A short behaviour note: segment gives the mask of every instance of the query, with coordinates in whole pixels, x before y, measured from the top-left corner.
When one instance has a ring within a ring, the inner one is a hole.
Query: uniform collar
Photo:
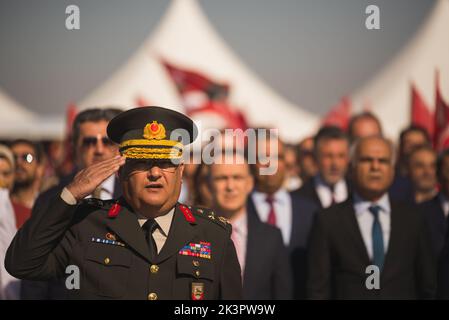
[[[175,209],[175,207],[173,207],[167,214],[160,216],[156,217],[155,220],[158,224],[163,234],[167,237],[169,233],[172,222]],[[138,221],[140,226],[141,226],[149,219],[138,213],[137,213]]]

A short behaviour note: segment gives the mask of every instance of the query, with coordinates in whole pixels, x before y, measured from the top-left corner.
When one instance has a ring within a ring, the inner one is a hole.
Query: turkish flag
[[[435,125],[434,146],[437,151],[441,151],[449,146],[449,105],[444,99],[440,90],[439,81],[439,74],[437,70],[436,77],[436,99],[435,106],[436,104],[435,117]]]
[[[426,104],[418,90],[413,83],[411,86],[411,124],[421,127],[427,130],[430,137],[432,137],[434,132],[434,117],[427,104]]]
[[[247,130],[248,126],[245,116],[237,109],[232,107],[228,99],[230,90],[230,86],[225,83],[219,83],[212,80],[199,72],[185,69],[173,65],[165,61],[161,61],[175,84],[185,107],[187,115],[191,116],[202,115],[209,115],[216,116],[223,121],[226,128]]]
[[[329,112],[325,116],[322,121],[322,126],[335,126],[340,128],[346,131],[348,127],[351,111],[351,102],[348,97],[343,97],[337,105],[333,106]]]
[[[165,67],[170,76],[174,82],[180,94],[183,96],[190,92],[202,92],[207,95],[209,100],[223,100],[227,98],[229,94],[229,85],[213,81],[204,75],[198,72],[177,67],[163,60],[162,63]]]

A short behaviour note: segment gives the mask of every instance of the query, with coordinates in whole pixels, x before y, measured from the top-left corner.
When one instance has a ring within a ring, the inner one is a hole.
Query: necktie
[[[158,253],[156,244],[152,235],[158,226],[158,223],[153,219],[148,219],[142,226],[142,228],[145,234],[145,238],[150,249],[150,257],[153,261],[155,257],[156,257]]]
[[[383,266],[384,260],[384,254],[385,256],[384,248],[382,228],[379,219],[379,213],[381,209],[378,205],[374,205],[370,207],[369,206],[369,210],[372,214],[374,218],[372,229],[372,239],[373,259],[373,263],[378,266],[381,271]]]
[[[270,210],[268,216],[267,223],[271,225],[276,226],[276,215],[274,207],[274,199],[272,195],[267,195],[267,196],[266,200],[270,207]]]

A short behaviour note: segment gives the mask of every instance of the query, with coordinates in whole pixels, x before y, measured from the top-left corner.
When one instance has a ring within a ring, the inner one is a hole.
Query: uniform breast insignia
[[[107,239],[98,238],[92,237],[91,241],[93,242],[106,244],[119,246],[124,247],[125,247],[125,244],[119,241]]]
[[[192,282],[191,287],[191,299],[194,300],[203,300],[204,298],[204,283],[194,282]]]
[[[195,219],[190,209],[186,206],[181,204],[180,206],[179,204],[179,208],[183,214],[186,220],[190,223],[194,223],[195,221]]]
[[[106,235],[106,239],[116,241],[117,239],[115,235],[111,233],[108,232]]]
[[[182,248],[179,252],[179,254],[184,255],[196,257],[199,257],[207,259],[211,259],[211,246],[210,242],[199,241],[201,242],[199,243],[190,243]]]

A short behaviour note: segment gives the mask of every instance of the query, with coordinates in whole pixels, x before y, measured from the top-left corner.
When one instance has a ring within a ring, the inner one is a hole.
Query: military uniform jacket
[[[46,206],[34,209],[32,216],[17,233],[8,250],[5,265],[9,273],[18,278],[33,280],[44,280],[56,278],[65,278],[73,273],[71,265],[78,267],[80,276],[79,289],[69,290],[69,298],[81,299],[240,299],[242,292],[241,273],[234,246],[230,238],[231,226],[225,220],[214,215],[212,211],[186,207],[180,204],[176,205],[170,230],[164,246],[155,259],[150,257],[150,250],[136,215],[123,199],[119,201],[103,201],[95,199],[88,199],[75,206],[69,205],[58,196]]]

